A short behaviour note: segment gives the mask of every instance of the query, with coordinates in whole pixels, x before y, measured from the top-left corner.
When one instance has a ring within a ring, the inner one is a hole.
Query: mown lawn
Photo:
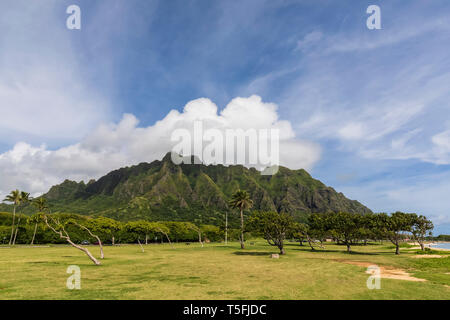
[[[206,244],[204,248],[197,244],[176,244],[174,250],[168,245],[145,245],[145,253],[141,252],[139,246],[129,245],[114,247],[105,247],[105,258],[100,266],[94,266],[82,252],[68,246],[0,248],[0,299],[450,299],[450,258],[414,259],[415,250],[403,249],[401,256],[394,256],[394,250],[387,245],[355,246],[353,254],[347,254],[343,246],[327,245],[325,249],[311,252],[308,247],[292,243],[287,244],[287,255],[277,259],[271,259],[268,254],[278,252],[261,240],[252,245],[247,243],[247,250],[241,251],[238,243],[225,244]],[[401,280],[381,279],[381,290],[369,290],[366,285],[368,276],[365,272],[366,268],[346,263],[348,260],[365,262],[404,269],[416,277],[426,279],[426,283]],[[66,288],[66,281],[69,276],[66,272],[68,265],[78,265],[81,269],[81,290],[70,290]],[[98,247],[90,246],[91,252],[98,256]]]

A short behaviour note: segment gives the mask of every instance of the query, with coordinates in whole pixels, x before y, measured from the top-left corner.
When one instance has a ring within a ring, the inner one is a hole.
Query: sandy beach
[[[429,248],[433,250],[444,251],[450,251],[450,249],[446,248],[437,248],[432,246],[444,243],[450,243],[450,242],[429,242],[424,244],[424,247]],[[407,244],[413,245],[417,246],[412,248],[410,249],[421,249],[420,244],[416,242],[411,242]]]

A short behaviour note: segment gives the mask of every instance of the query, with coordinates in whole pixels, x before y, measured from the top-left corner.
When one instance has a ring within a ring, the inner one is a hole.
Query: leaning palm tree
[[[244,222],[243,211],[249,209],[253,206],[253,202],[250,198],[250,196],[247,191],[238,189],[232,196],[232,198],[229,204],[232,208],[236,208],[240,210],[241,228],[241,234],[240,239],[241,249],[244,249]]]
[[[32,238],[31,245],[33,245],[37,229],[38,221],[39,223],[40,219],[39,214],[44,212],[48,208],[46,199],[42,197],[40,197],[33,200],[32,203],[38,210],[38,215],[35,215],[29,218],[31,223],[35,223],[34,233]]]
[[[13,205],[13,218],[12,222],[11,233],[9,243],[10,246],[12,243],[14,230],[15,218],[16,208],[21,202],[21,192],[18,190],[14,190],[8,195],[6,197],[3,201],[7,202],[11,202]]]
[[[20,193],[20,201],[19,206],[21,205],[25,205],[31,202],[32,200],[30,196],[30,193],[22,191]],[[15,245],[19,228],[20,219],[20,215],[19,217],[18,224],[17,224],[13,240],[12,245]]]

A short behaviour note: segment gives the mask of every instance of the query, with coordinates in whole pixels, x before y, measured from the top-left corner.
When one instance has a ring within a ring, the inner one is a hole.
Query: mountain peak
[[[182,164],[180,163],[189,164],[203,164],[203,163],[198,156],[194,155],[189,155],[185,156],[174,152],[168,152],[163,158],[161,161],[164,162],[171,162],[174,164]]]
[[[205,223],[215,223],[222,220],[223,213],[229,210],[228,201],[237,189],[247,190],[251,196],[256,210],[275,210],[279,212],[287,212],[295,217],[299,217],[314,213],[346,211],[367,213],[372,211],[356,201],[347,199],[344,195],[314,179],[304,170],[292,170],[280,166],[278,173],[272,176],[263,176],[260,171],[253,168],[249,169],[241,165],[228,166],[220,165],[191,165],[187,163],[201,163],[197,157],[183,156],[183,164],[177,165],[172,162],[172,155],[169,151],[161,160],[114,170],[96,181],[90,181],[87,185],[67,180],[57,186],[52,187],[46,195],[56,210],[94,215],[102,215],[122,220],[144,219],[155,220],[184,220],[201,219]],[[146,206],[136,206],[135,198],[140,198],[139,203],[146,202]]]

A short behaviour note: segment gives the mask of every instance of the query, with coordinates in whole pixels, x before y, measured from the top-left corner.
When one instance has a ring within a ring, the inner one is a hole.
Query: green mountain
[[[278,173],[272,176],[263,176],[254,168],[248,169],[240,165],[231,166],[194,164],[174,165],[169,152],[162,160],[119,169],[111,172],[96,181],[92,180],[88,183],[65,180],[62,184],[52,187],[45,196],[49,201],[53,211],[70,212],[96,216],[101,215],[124,221],[142,219],[182,221],[192,221],[203,223],[222,224],[225,211],[229,211],[228,202],[233,192],[239,188],[249,191],[254,202],[254,209],[279,211],[286,212],[301,220],[309,214],[314,213],[345,211],[366,213],[371,211],[357,201],[347,199],[344,195],[314,179],[304,170],[292,170],[280,166]]]

